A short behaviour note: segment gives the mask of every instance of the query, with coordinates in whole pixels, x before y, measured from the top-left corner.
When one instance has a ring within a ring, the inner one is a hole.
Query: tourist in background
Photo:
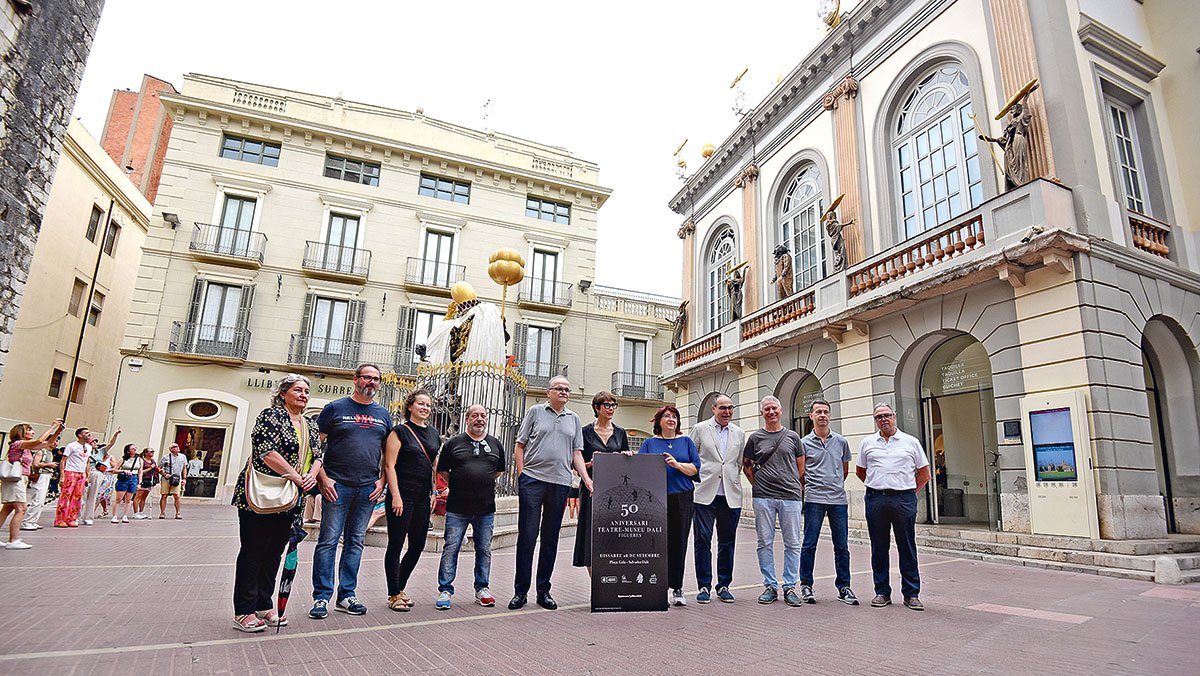
[[[137,491],[135,495],[133,508],[134,512],[133,518],[139,520],[151,519],[151,517],[145,514],[145,506],[150,492],[160,481],[159,470],[154,458],[154,449],[147,447],[141,452],[141,473]]]
[[[48,500],[49,490],[59,463],[54,458],[54,448],[58,441],[61,430],[61,426],[59,431],[49,439],[47,443],[37,450],[33,451],[33,457],[27,491],[28,495],[27,509],[20,527],[21,531],[33,531],[43,528],[39,521],[45,505]]]
[[[425,547],[435,495],[433,473],[434,462],[441,447],[440,432],[429,423],[433,408],[430,393],[424,389],[415,389],[406,398],[403,405],[403,422],[396,425],[385,439],[384,464],[389,497],[386,509],[388,544],[383,556],[389,608],[396,611],[408,611],[415,604],[406,593],[407,583]],[[407,553],[403,549],[407,540]]]
[[[159,519],[166,519],[165,512],[168,496],[174,496],[175,519],[183,519],[180,512],[181,504],[181,498],[187,477],[187,462],[186,457],[182,455],[180,447],[176,442],[169,445],[169,453],[160,460],[158,465],[161,471],[160,496],[160,512]]]
[[[259,413],[251,437],[251,458],[238,477],[232,503],[238,510],[240,547],[236,562],[233,597],[235,630],[251,633],[263,631],[267,626],[286,627],[287,619],[278,615],[275,609],[274,590],[281,559],[294,528],[299,527],[305,493],[317,485],[317,475],[322,464],[322,453],[319,443],[320,434],[316,423],[302,415],[309,398],[310,382],[303,376],[289,374],[279,380],[272,397],[272,405]],[[301,496],[294,507],[277,513],[259,513],[252,508],[246,497],[246,475],[251,469],[268,476],[286,478],[298,487]]]
[[[594,454],[598,452],[618,452],[629,453],[629,443],[626,431],[612,422],[613,416],[618,406],[615,396],[607,391],[600,391],[595,394],[592,400],[592,408],[596,421],[583,427],[583,449],[582,453],[588,476],[594,480],[593,463]],[[573,565],[577,567],[586,567],[590,577],[591,573],[592,546],[591,511],[592,498],[591,491],[584,490],[581,485],[575,544],[573,556]]]
[[[144,463],[139,456],[135,444],[130,443],[124,447],[122,458],[116,469],[115,498],[111,523],[129,523],[129,514],[135,494],[139,485]]]
[[[200,451],[196,451],[195,455],[188,462],[188,477],[198,477],[203,469],[203,462],[200,456]]]
[[[100,444],[94,434],[88,433],[88,447],[86,459],[86,488],[82,503],[82,511],[83,525],[88,526],[93,525],[97,506],[108,475],[108,471],[115,463],[108,450],[114,445],[121,431],[119,427],[107,444]]]
[[[682,435],[679,410],[670,404],[659,408],[652,419],[654,436],[641,444],[639,454],[657,454],[662,456],[667,466],[667,534],[668,545],[667,558],[667,578],[671,604],[678,607],[686,606],[686,598],[683,589],[683,581],[687,546],[693,520],[694,486],[700,472],[701,462],[697,448],[692,438]]]
[[[5,549],[14,550],[30,549],[32,545],[23,542],[20,537],[20,530],[26,510],[27,494],[27,485],[31,474],[35,451],[54,446],[64,423],[59,418],[39,437],[35,438],[33,427],[27,424],[18,424],[9,431],[9,444],[5,459],[9,462],[19,464],[21,468],[21,478],[0,482],[0,528],[9,517],[9,539]]]
[[[59,487],[60,493],[56,508],[55,528],[77,527],[86,484],[89,458],[94,449],[92,436],[89,428],[82,427],[75,430],[75,439],[64,448],[60,463],[60,478]]]

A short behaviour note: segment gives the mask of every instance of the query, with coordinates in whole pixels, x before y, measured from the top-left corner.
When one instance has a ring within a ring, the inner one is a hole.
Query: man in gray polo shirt
[[[813,431],[802,438],[802,449],[805,459],[800,467],[804,490],[803,516],[804,530],[800,567],[801,598],[806,603],[815,603],[812,587],[816,549],[823,521],[827,516],[834,548],[835,584],[841,601],[849,605],[859,605],[858,601],[850,587],[850,557],[848,547],[848,498],[844,486],[851,455],[846,439],[830,429],[830,404],[822,398],[812,402],[809,416],[814,425]]]
[[[582,453],[583,444],[582,425],[578,416],[566,407],[571,391],[570,384],[564,376],[550,379],[547,390],[548,401],[528,409],[519,429],[514,450],[515,468],[518,476],[519,514],[514,595],[508,606],[510,610],[521,609],[526,603],[532,575],[533,552],[540,533],[541,545],[538,560],[536,593],[538,605],[548,610],[556,610],[557,604],[550,593],[552,575],[566,500],[572,483],[571,469],[572,465],[581,478],[583,488],[591,492],[592,484],[587,472]]]

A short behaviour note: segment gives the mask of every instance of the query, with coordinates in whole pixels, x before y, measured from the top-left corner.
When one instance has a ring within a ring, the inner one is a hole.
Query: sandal
[[[182,520],[183,518],[181,515],[177,514],[176,514],[174,518],[177,520]]]
[[[408,597],[404,591],[400,591],[397,595],[401,602],[409,608],[415,607],[415,602]]]
[[[259,618],[255,613],[245,614],[246,615],[235,616],[233,623],[234,629],[247,633],[255,633],[264,631],[267,627],[267,623]]]
[[[284,627],[288,625],[288,619],[285,617],[279,617],[274,609],[270,610],[264,611],[258,611],[256,614],[259,619],[265,622],[268,627]]]
[[[400,594],[388,597],[388,608],[394,611],[405,612],[411,609],[411,601],[407,602],[407,597],[402,594]]]

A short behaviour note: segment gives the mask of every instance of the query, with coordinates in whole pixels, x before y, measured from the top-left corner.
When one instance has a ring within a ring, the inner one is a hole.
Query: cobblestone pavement
[[[897,605],[875,610],[865,604],[871,595],[868,549],[851,546],[854,586],[865,605],[851,608],[835,601],[831,544],[822,540],[817,561],[817,604],[809,606],[759,605],[753,531],[742,528],[738,537],[734,604],[697,605],[689,588],[690,605],[663,613],[591,615],[586,574],[569,566],[572,540],[561,541],[553,591],[562,608],[552,613],[531,605],[515,613],[503,608],[512,590],[514,550],[494,552],[492,577],[498,608],[481,609],[461,590],[451,611],[435,611],[437,555],[425,554],[408,589],[418,604],[409,614],[387,611],[381,548],[366,549],[358,593],[371,612],[357,617],[334,612],[324,621],[308,620],[312,538],[301,544],[301,563],[289,613],[292,625],[277,633],[242,635],[230,628],[233,563],[238,545],[235,510],[226,506],[185,506],[186,520],[149,521],[27,533],[31,551],[0,551],[0,591],[5,599],[0,627],[0,674],[205,674],[253,671],[260,674],[561,673],[816,674],[977,673],[1200,673],[1200,584],[1181,587],[922,555],[924,614]],[[470,589],[471,552],[462,552],[458,585]]]

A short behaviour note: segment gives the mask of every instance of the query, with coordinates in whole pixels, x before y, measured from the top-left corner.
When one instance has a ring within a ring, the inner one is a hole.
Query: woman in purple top
[[[678,409],[671,405],[665,405],[658,410],[652,419],[654,436],[644,442],[639,449],[639,454],[661,454],[667,466],[667,488],[668,586],[671,591],[671,604],[681,607],[686,605],[686,599],[682,589],[687,545],[693,517],[693,487],[698,478],[701,463],[696,445],[690,437],[682,434],[680,427],[680,415]]]
[[[53,447],[63,426],[63,421],[57,418],[41,436],[35,439],[33,427],[28,424],[18,424],[9,431],[10,442],[6,458],[9,462],[22,464],[22,477],[15,481],[2,481],[0,487],[0,501],[3,505],[0,509],[0,528],[8,517],[12,515],[9,525],[9,540],[5,549],[16,550],[28,549],[32,546],[20,540],[19,531],[27,506],[26,490],[33,460],[33,451]]]

